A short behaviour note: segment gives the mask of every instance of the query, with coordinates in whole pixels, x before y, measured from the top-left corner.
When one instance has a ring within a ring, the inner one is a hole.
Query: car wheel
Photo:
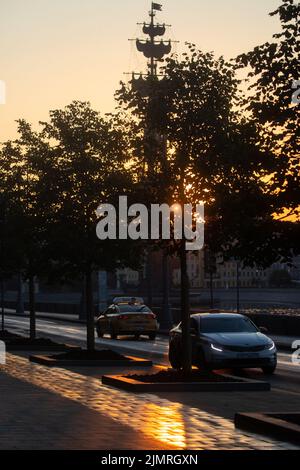
[[[139,334],[135,334],[134,336],[135,340],[139,340],[140,336]]]
[[[263,373],[266,375],[270,375],[274,374],[274,373],[276,369],[276,365],[272,366],[267,366],[262,368]]]
[[[212,368],[207,364],[204,353],[202,350],[199,350],[197,357],[197,363],[196,365],[199,370],[208,372],[212,370]]]
[[[169,351],[169,361],[173,369],[180,370],[182,367],[182,362],[179,354],[175,347],[170,344]]]
[[[149,335],[149,339],[151,340],[155,340],[156,338],[156,333],[152,333],[150,334]]]
[[[101,330],[97,329],[97,334],[99,338],[103,338],[104,334]]]

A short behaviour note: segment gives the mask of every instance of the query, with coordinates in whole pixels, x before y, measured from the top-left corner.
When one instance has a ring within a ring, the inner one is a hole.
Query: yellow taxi
[[[102,337],[106,334],[109,334],[112,339],[117,339],[118,336],[123,335],[134,335],[137,340],[142,335],[148,336],[150,340],[155,340],[159,326],[155,315],[150,308],[145,305],[143,299],[139,297],[118,297],[113,300],[113,304],[108,307],[98,318],[96,321],[96,329],[98,337]]]

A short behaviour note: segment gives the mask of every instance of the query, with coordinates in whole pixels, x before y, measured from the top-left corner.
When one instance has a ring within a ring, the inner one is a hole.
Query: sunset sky
[[[6,81],[7,99],[6,105],[0,105],[0,141],[16,137],[16,125],[14,120],[22,117],[36,125],[38,121],[47,119],[48,110],[63,107],[75,99],[91,101],[93,107],[104,113],[112,110],[114,106],[114,93],[120,80],[126,79],[122,72],[142,71],[146,63],[141,54],[135,51],[134,43],[128,42],[128,38],[135,38],[140,34],[136,22],[146,20],[151,1],[145,0],[0,0],[0,55],[1,59],[0,80]],[[281,0],[170,0],[156,1],[163,4],[163,12],[157,15],[157,20],[174,25],[165,37],[181,41],[176,47],[178,53],[184,51],[184,41],[195,42],[200,49],[213,51],[228,58],[233,57],[271,39],[273,33],[279,30],[278,19],[267,15],[279,5]]]

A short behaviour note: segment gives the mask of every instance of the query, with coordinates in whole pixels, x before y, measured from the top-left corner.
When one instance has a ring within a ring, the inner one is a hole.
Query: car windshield
[[[255,333],[258,331],[252,322],[248,319],[243,317],[239,317],[233,318],[234,317],[226,318],[212,318],[206,317],[208,318],[201,318],[201,333]]]
[[[150,313],[151,311],[147,306],[143,305],[134,305],[126,304],[120,305],[119,303],[118,307],[120,312],[123,313],[136,313],[140,312],[145,313]]]

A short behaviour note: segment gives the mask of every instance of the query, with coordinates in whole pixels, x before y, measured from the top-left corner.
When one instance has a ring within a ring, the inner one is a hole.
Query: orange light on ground
[[[143,414],[147,417],[146,421],[146,426],[144,426],[143,431],[146,435],[150,436],[164,443],[172,445],[179,449],[183,449],[186,448],[186,440],[184,420],[181,411],[181,405],[174,403],[174,406],[170,407],[160,406],[153,403],[147,403],[143,408]]]

